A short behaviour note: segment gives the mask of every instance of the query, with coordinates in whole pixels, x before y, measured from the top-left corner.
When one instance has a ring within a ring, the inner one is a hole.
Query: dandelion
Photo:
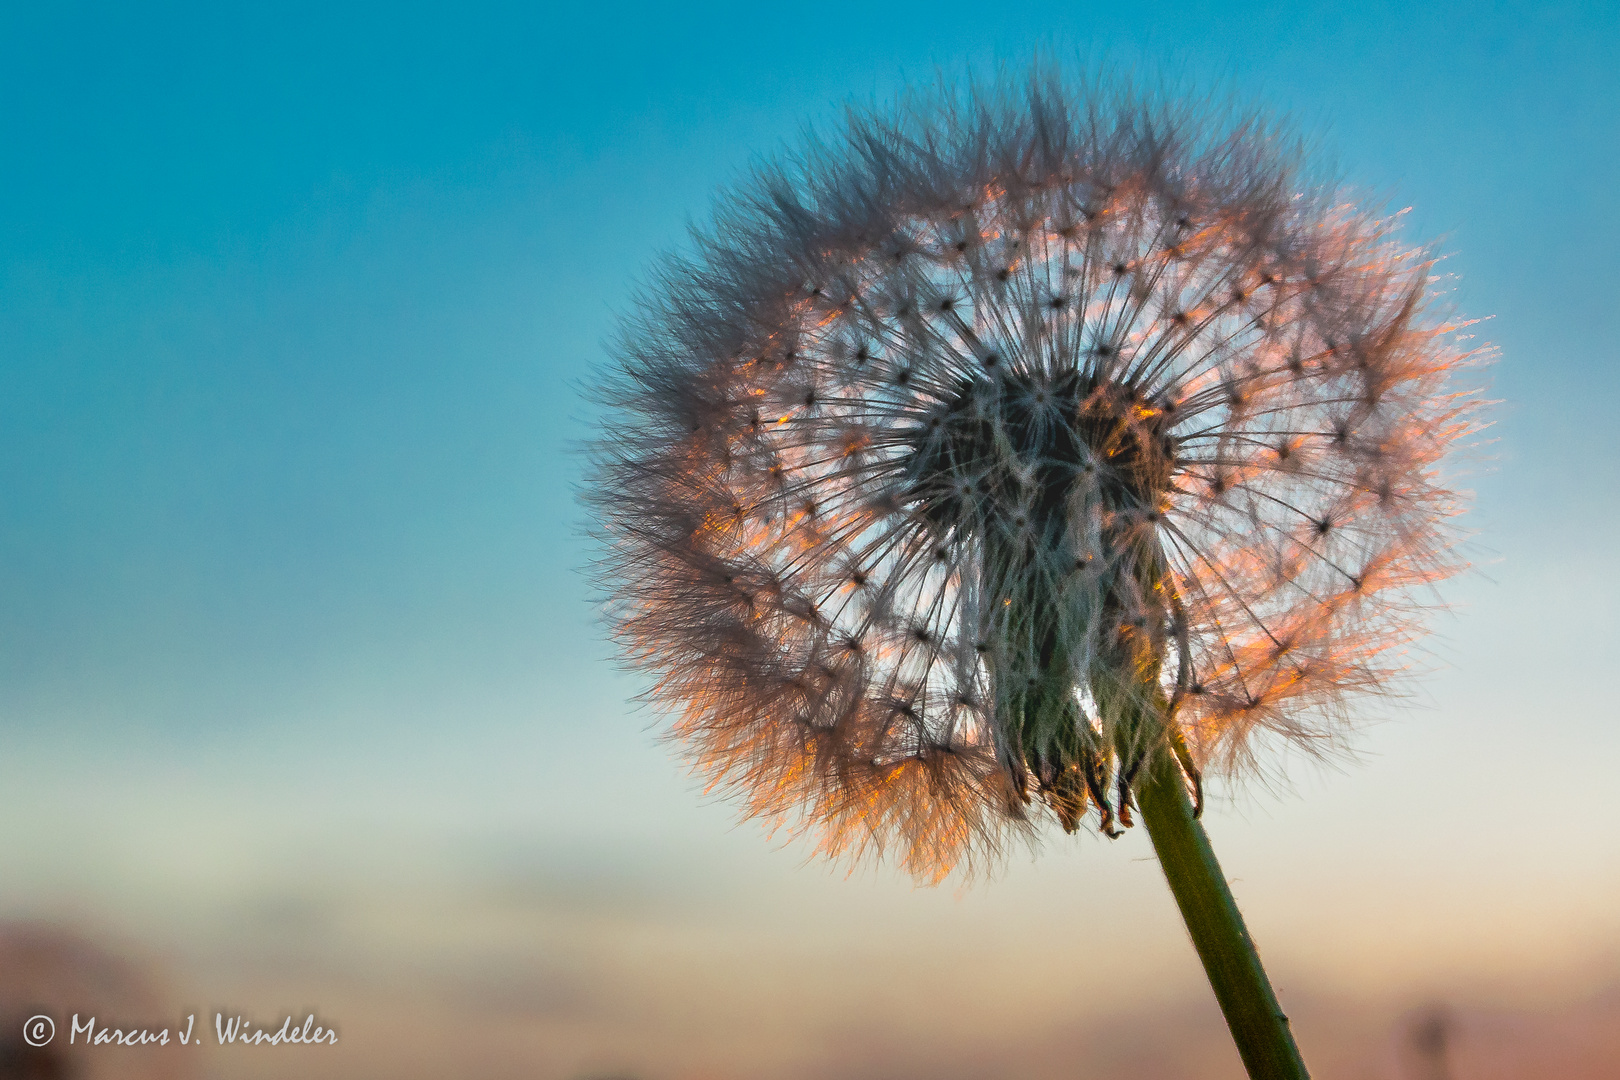
[[[1432,257],[1399,244],[1392,222],[1359,210],[1329,185],[1313,185],[1281,132],[1257,117],[1217,123],[1190,110],[1038,77],[1027,91],[938,96],[895,117],[855,114],[842,141],[768,168],[722,205],[691,257],[668,260],[622,331],[590,497],[604,530],[611,618],[701,771],[755,815],[810,830],[830,856],[889,855],[923,881],[986,863],[1046,822],[1116,835],[1141,813],[1253,1075],[1304,1075],[1291,1039],[1198,822],[1204,769],[1244,773],[1276,738],[1321,754],[1340,744],[1353,694],[1388,687],[1419,629],[1425,587],[1456,570],[1450,523],[1460,508],[1437,468],[1473,425],[1475,401],[1457,382],[1470,357],[1431,308]]]

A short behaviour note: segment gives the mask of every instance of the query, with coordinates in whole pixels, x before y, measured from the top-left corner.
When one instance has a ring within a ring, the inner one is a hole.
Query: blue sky
[[[1102,62],[1139,78],[1289,114],[1344,179],[1408,214],[1410,237],[1446,252],[1455,303],[1499,350],[1497,424],[1478,475],[1476,573],[1454,587],[1423,709],[1369,732],[1365,766],[1296,776],[1294,794],[1249,793],[1217,812],[1217,845],[1248,866],[1277,938],[1308,940],[1295,900],[1351,909],[1389,881],[1412,893],[1406,941],[1441,925],[1430,897],[1489,927],[1533,906],[1528,884],[1485,896],[1494,858],[1565,897],[1564,951],[1620,950],[1620,929],[1598,914],[1620,875],[1604,762],[1620,757],[1611,696],[1596,681],[1614,654],[1617,331],[1620,27],[1612,5],[948,4],[679,6],[10,5],[0,20],[0,508],[0,822],[0,912],[36,913],[57,904],[161,938],[165,905],[214,913],[223,934],[246,919],[232,897],[304,895],[312,876],[370,898],[398,873],[452,882],[469,864],[564,880],[588,863],[610,891],[635,878],[650,850],[667,852],[660,872],[784,890],[810,871],[702,799],[626,700],[636,684],[614,671],[588,601],[572,453],[597,420],[581,397],[642,269],[755,160],[836,121],[843,101],[887,101],[908,85],[1041,56],[1066,66]],[[1133,857],[1090,843],[1052,857],[1066,869],[1005,885],[997,896],[1047,896],[1086,874],[1126,874]],[[353,854],[358,835],[387,838],[389,872]],[[1495,969],[1521,971],[1536,937],[1502,945]],[[1355,982],[1350,945],[1310,977]],[[1435,953],[1434,972],[1463,970],[1462,937]],[[883,901],[899,920],[913,894],[896,884]]]
[[[286,691],[287,671],[341,681],[415,648],[429,668],[494,666],[523,683],[545,669],[588,696],[579,666],[596,655],[580,600],[568,445],[589,431],[577,393],[640,269],[757,156],[793,142],[807,123],[834,123],[842,100],[885,99],[909,82],[1030,57],[1098,59],[1152,78],[1261,104],[1293,115],[1349,180],[1412,211],[1412,235],[1447,251],[1461,310],[1495,317],[1482,331],[1514,361],[1500,370],[1499,476],[1482,479],[1482,515],[1496,548],[1564,500],[1585,500],[1615,475],[1598,409],[1614,388],[1609,256],[1615,240],[1614,19],[1597,5],[1496,10],[1371,5],[1351,15],[1284,6],[1015,7],[993,18],[969,8],[893,6],[852,16],[736,9],[527,8],[452,14],[421,9],[25,8],[4,16],[7,169],[0,183],[3,363],[4,656],[11,699],[83,693],[117,680],[129,720],[195,734],[227,710]]]

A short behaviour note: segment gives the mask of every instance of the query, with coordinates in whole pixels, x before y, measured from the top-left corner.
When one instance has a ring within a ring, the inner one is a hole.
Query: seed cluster
[[[702,769],[759,815],[813,825],[830,854],[893,853],[909,872],[930,880],[1032,828],[1043,804],[1071,831],[1094,803],[1104,830],[1129,813],[1131,772],[1163,732],[1140,723],[1145,708],[1166,720],[1189,768],[1248,766],[1267,731],[1319,751],[1335,739],[1348,691],[1385,687],[1416,627],[1420,587],[1454,571],[1449,524],[1459,507],[1436,473],[1445,453],[1474,428],[1475,398],[1456,388],[1467,355],[1452,328],[1427,314],[1430,260],[1396,243],[1390,223],[1340,204],[1333,190],[1305,190],[1297,166],[1260,122],[1212,127],[1194,116],[1046,82],[1025,93],[853,121],[845,143],[767,172],[725,204],[692,258],[669,261],[623,333],[590,495],[608,547],[602,570],[616,627]]]

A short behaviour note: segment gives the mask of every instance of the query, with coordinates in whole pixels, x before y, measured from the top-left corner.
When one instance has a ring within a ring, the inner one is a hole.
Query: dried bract
[[[1342,722],[1347,693],[1386,686],[1418,624],[1422,587],[1455,570],[1450,524],[1459,507],[1436,468],[1473,425],[1473,402],[1454,377],[1467,361],[1454,329],[1430,314],[1431,259],[1398,243],[1391,222],[1359,211],[1330,187],[1308,185],[1279,135],[1260,121],[1225,122],[1047,79],[1020,93],[998,92],[911,108],[899,119],[856,115],[842,143],[766,171],[724,203],[693,256],[668,261],[623,329],[589,496],[602,527],[611,618],[704,772],[758,815],[816,826],[831,854],[890,853],[919,878],[934,879],[1034,825],[1042,806],[1071,831],[1094,806],[1102,829],[1129,822],[1130,781],[1151,741],[1169,739],[1188,769],[1252,765],[1257,736],[1269,731],[1320,751]]]

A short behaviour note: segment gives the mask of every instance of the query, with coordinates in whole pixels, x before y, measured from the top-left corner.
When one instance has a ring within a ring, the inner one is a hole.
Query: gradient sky
[[[1288,114],[1349,182],[1409,213],[1408,236],[1444,251],[1455,304],[1497,350],[1495,427],[1474,471],[1473,574],[1453,584],[1416,707],[1370,706],[1361,763],[1223,795],[1209,826],[1279,981],[1326,992],[1462,995],[1483,984],[1566,998],[1620,977],[1620,827],[1616,827],[1617,476],[1620,22],[1613,4],[955,4],[670,6],[8,5],[0,13],[0,652],[0,916],[53,917],[152,944],[202,984],[302,958],[288,992],[317,998],[332,981],[425,971],[576,1026],[536,1076],[665,1060],[773,1068],[755,1016],[793,970],[808,996],[785,1002],[835,1033],[884,995],[944,997],[896,1022],[923,1040],[988,983],[1026,1023],[1058,1022],[1106,981],[1121,1004],[1197,991],[1197,970],[1142,837],[1054,842],[994,885],[918,892],[886,870],[845,880],[700,797],[610,661],[581,573],[576,446],[598,421],[582,398],[638,276],[752,162],[837,119],[843,101],[887,101],[909,84],[1032,58],[1095,64]],[[631,995],[668,1037],[609,1061]],[[1083,974],[1052,946],[1051,927],[1088,957]],[[953,947],[907,944],[918,926]]]

